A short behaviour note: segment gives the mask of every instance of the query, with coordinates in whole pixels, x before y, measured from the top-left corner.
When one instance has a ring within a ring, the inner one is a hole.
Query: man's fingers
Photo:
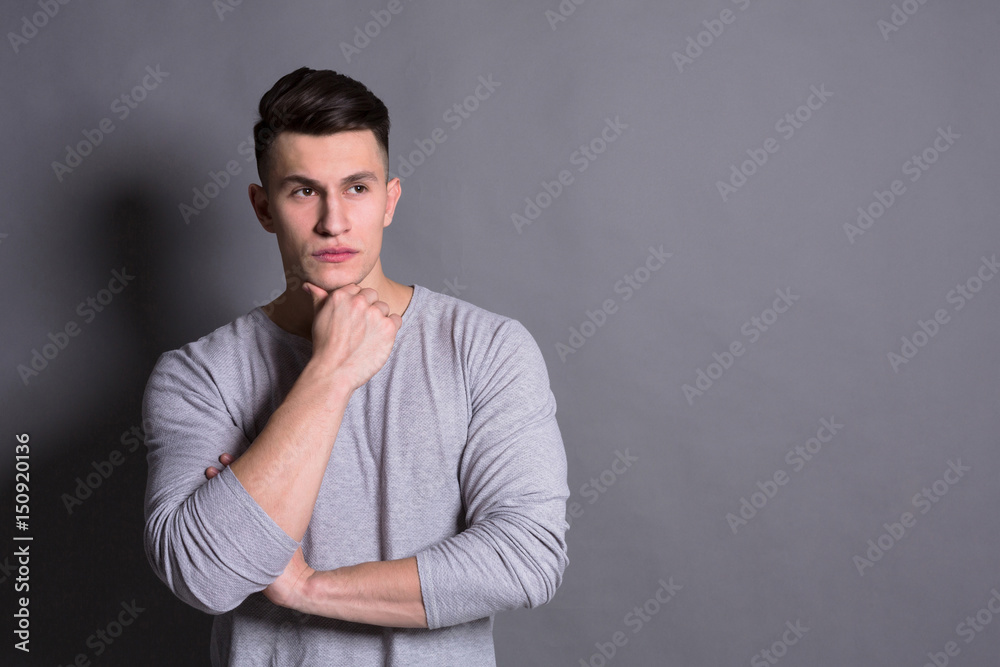
[[[369,288],[361,288],[358,294],[362,294],[367,299],[370,304],[376,304],[378,301],[378,294],[375,289]]]
[[[388,316],[390,311],[388,304],[382,301],[376,301],[373,305],[381,311],[384,316]]]
[[[235,460],[235,457],[228,453],[224,453],[219,456],[219,460],[224,468],[230,464]],[[208,479],[211,479],[222,472],[214,466],[210,466],[206,469],[205,474]]]

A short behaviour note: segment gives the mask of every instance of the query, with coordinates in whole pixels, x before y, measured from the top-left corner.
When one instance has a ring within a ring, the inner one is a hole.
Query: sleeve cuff
[[[243,533],[255,538],[247,541],[250,546],[252,560],[263,563],[273,560],[279,576],[295,551],[302,544],[288,535],[260,506],[243,486],[233,471],[227,466],[220,473],[218,477],[239,504],[243,511],[227,513],[229,518],[225,520],[234,534]],[[251,518],[250,522],[244,521],[247,516]]]

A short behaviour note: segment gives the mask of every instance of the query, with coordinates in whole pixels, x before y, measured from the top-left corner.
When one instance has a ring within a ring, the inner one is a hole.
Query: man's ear
[[[386,206],[383,227],[387,227],[391,224],[393,217],[395,208],[401,195],[401,183],[398,177],[392,179],[387,185],[387,193]]]
[[[256,216],[264,229],[271,233],[275,233],[273,220],[269,208],[269,204],[266,191],[263,187],[257,184],[251,183],[248,190],[249,197]]]

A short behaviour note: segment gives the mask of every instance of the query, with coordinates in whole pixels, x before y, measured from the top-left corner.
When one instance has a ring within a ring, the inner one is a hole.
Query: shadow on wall
[[[132,175],[101,185],[105,193],[90,210],[78,208],[55,218],[50,246],[66,252],[86,252],[86,258],[76,258],[61,298],[81,305],[66,315],[77,327],[52,329],[64,346],[44,370],[18,389],[7,404],[15,433],[30,432],[31,459],[30,542],[15,542],[0,553],[0,590],[30,597],[30,654],[8,648],[12,658],[3,664],[86,664],[207,665],[212,618],[179,601],[153,572],[143,551],[143,504],[147,473],[140,404],[146,381],[160,353],[175,347],[186,326],[169,306],[190,296],[176,293],[177,275],[186,272],[181,240],[170,231],[178,226],[171,174],[156,170],[157,159],[138,158],[120,170]],[[27,543],[30,555],[30,590],[16,592],[19,562],[14,549]],[[13,507],[14,485],[4,495],[4,507]],[[57,335],[76,330],[74,337]],[[182,171],[196,174],[197,166]]]

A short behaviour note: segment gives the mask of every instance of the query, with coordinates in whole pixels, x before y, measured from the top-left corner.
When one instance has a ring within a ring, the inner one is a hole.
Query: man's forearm
[[[305,369],[265,427],[247,450],[229,466],[251,496],[272,519],[291,537],[297,541],[302,539],[310,520],[324,475],[351,392],[334,384],[333,376],[311,362]]]
[[[427,628],[427,621],[422,598],[416,558],[411,557],[392,561],[368,562],[326,571],[317,571],[310,576],[303,588],[301,597],[293,604],[294,608],[304,613],[362,623],[392,627]]]

